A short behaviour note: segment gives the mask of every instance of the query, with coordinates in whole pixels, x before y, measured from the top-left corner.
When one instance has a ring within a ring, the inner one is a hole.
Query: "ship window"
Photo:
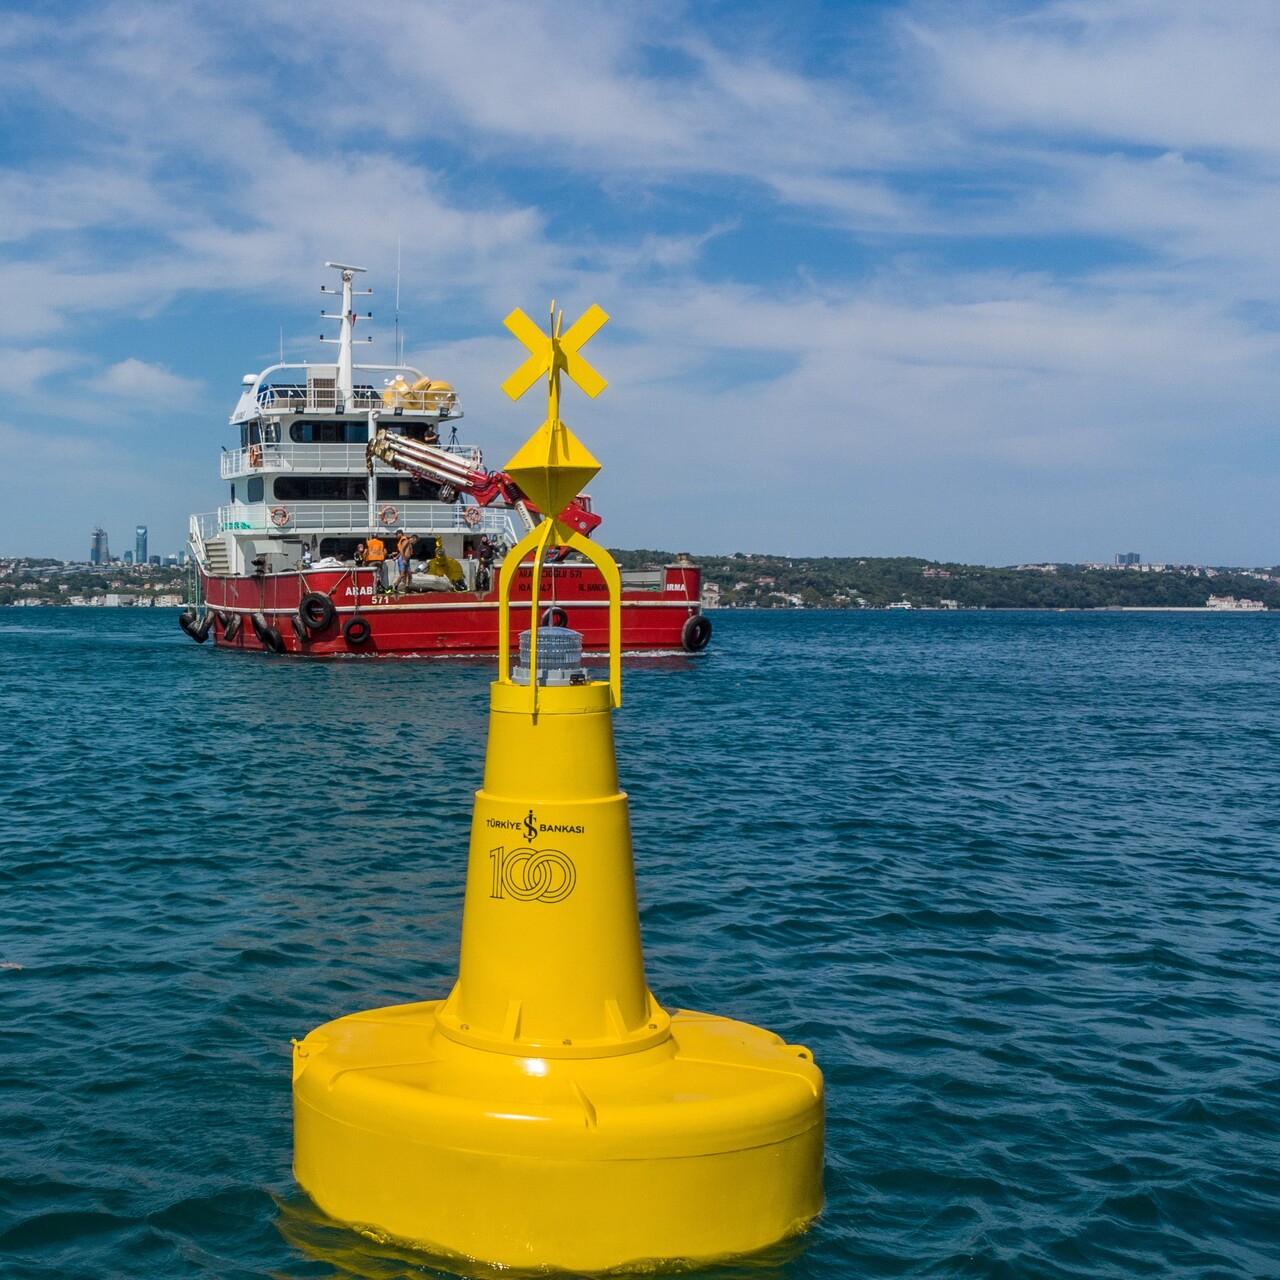
[[[288,501],[367,501],[366,477],[332,476],[311,477],[290,475],[277,477],[274,482],[274,495],[277,500]]]
[[[379,502],[394,501],[439,501],[440,485],[432,482],[403,476],[384,476],[377,478],[377,498]]]
[[[320,539],[319,552],[320,557],[332,556],[342,560],[349,560],[354,557],[356,548],[363,539],[359,537],[330,537]]]
[[[264,484],[263,477],[251,477],[247,482],[246,487],[246,501],[252,503],[257,503],[263,501],[264,495]]]
[[[233,482],[230,487],[230,500],[233,505],[236,501],[236,487]]]
[[[262,441],[260,423],[254,422],[249,425],[249,444],[260,444]]]
[[[291,423],[289,429],[290,439],[296,443],[366,443],[368,438],[367,424],[363,422],[356,423],[344,422],[312,422],[302,421]]]

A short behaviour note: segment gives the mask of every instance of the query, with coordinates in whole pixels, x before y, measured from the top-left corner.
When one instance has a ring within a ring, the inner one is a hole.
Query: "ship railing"
[[[333,386],[328,386],[321,382],[304,385],[277,384],[260,387],[256,398],[261,409],[271,412],[307,412],[329,414],[340,412],[364,412],[377,408],[391,413],[398,409],[405,412],[423,413],[445,417],[456,416],[457,396],[452,392],[396,390],[387,395],[372,386],[356,386],[350,396],[342,397]]]
[[[365,411],[383,406],[382,393],[371,387],[356,387],[350,396],[342,398],[334,387],[314,384],[306,385],[269,385],[259,388],[256,399],[263,410],[325,413]]]
[[[362,443],[286,443],[254,445],[222,452],[220,468],[222,479],[233,479],[265,472],[280,471],[348,472],[365,470],[366,461],[366,445]],[[477,447],[456,445],[440,447],[477,470],[482,464],[482,453]],[[375,469],[384,474],[390,473],[393,469],[378,462]]]
[[[193,558],[202,569],[208,570],[208,559],[205,545],[208,538],[216,536],[218,529],[218,518],[215,513],[191,514],[189,521],[189,537],[188,542]]]
[[[222,526],[221,521],[221,512],[194,514],[190,517],[189,525],[191,542],[199,544],[202,550],[205,542],[218,535]]]
[[[225,529],[238,533],[269,533],[285,536],[316,533],[359,535],[369,533],[367,502],[278,502],[271,504],[234,504],[218,509],[215,525],[202,538],[210,537]],[[402,528],[414,533],[484,533],[511,544],[520,538],[510,509],[419,501],[390,500],[379,503],[376,510],[377,527],[383,534]],[[203,516],[193,518],[193,522],[211,519]],[[467,511],[479,513],[467,520]]]

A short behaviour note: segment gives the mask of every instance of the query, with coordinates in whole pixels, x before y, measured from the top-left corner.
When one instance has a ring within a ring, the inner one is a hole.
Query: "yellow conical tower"
[[[332,1217],[427,1249],[505,1267],[600,1271],[648,1260],[704,1260],[753,1251],[804,1227],[822,1208],[822,1079],[807,1050],[744,1022],[658,1006],[644,979],[626,797],[618,785],[611,716],[620,702],[620,580],[610,555],[555,519],[546,519],[511,550],[501,577],[499,678],[493,683],[484,785],[475,797],[458,980],[448,998],[358,1013],[322,1025],[294,1046],[295,1175],[317,1205]],[[595,306],[562,337],[554,308],[549,336],[517,310],[506,321],[532,355],[504,386],[514,399],[547,374],[549,418],[506,468],[541,511],[561,511],[599,467],[559,418],[559,374],[565,372],[593,397],[606,385],[578,351],[608,317]],[[598,565],[610,589],[609,679],[593,681],[581,666],[581,636],[564,628],[530,626],[513,670],[511,583],[525,556],[534,556],[530,620],[539,617],[538,589],[544,556],[553,547],[571,547]]]

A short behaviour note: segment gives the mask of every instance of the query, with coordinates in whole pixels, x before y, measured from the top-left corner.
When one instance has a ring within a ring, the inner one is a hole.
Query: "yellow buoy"
[[[295,1175],[319,1207],[338,1220],[425,1247],[500,1266],[598,1271],[648,1260],[702,1260],[760,1249],[804,1227],[822,1208],[823,1080],[808,1051],[754,1026],[714,1015],[659,1007],[644,978],[626,796],[618,787],[611,715],[620,702],[620,581],[609,554],[556,520],[536,526],[506,557],[501,592],[499,673],[493,685],[484,786],[475,796],[458,979],[448,998],[358,1013],[324,1024],[296,1044],[294,1061]],[[607,317],[595,307],[562,338],[555,324],[549,339],[520,312],[521,326],[507,322],[535,354],[506,386],[514,399],[547,372],[551,402],[548,420],[506,469],[540,510],[558,510],[563,489],[586,483],[598,464],[559,419],[559,372],[565,370],[593,394],[605,385],[576,351]],[[597,564],[609,587],[611,650],[609,680],[592,680],[580,666],[580,636],[561,627],[524,632],[514,672],[510,650],[511,586],[517,565],[534,554],[532,618],[538,617],[538,584],[545,553],[568,546]]]

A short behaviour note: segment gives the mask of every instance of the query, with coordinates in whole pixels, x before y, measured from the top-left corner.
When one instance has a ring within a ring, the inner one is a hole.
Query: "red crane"
[[[480,506],[488,506],[499,500],[516,509],[527,529],[533,528],[543,515],[506,472],[477,469],[460,457],[436,446],[413,438],[380,430],[367,447],[366,455],[370,471],[375,457],[396,469],[442,486],[441,500],[449,501],[455,493],[467,493]],[[590,499],[585,495],[578,495],[557,517],[572,529],[589,536],[601,523],[601,518],[591,510]]]

